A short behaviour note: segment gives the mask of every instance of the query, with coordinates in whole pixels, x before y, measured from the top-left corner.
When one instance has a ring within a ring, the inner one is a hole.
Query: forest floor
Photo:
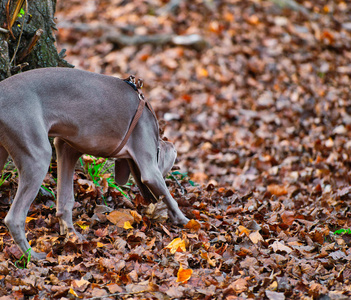
[[[88,239],[83,242],[60,236],[54,198],[43,189],[32,206],[26,224],[27,237],[33,247],[48,253],[47,259],[37,263],[31,262],[22,270],[21,254],[4,225],[0,223],[0,299],[64,299],[68,298],[123,299],[351,299],[351,157],[351,62],[351,6],[345,1],[308,0],[304,1],[227,0],[219,1],[148,1],[98,0],[94,1],[60,0],[56,12],[58,48],[67,48],[67,60],[77,68],[124,78],[132,74],[144,79],[143,92],[165,124],[164,134],[177,148],[179,169],[165,181],[181,209],[192,221],[184,228],[174,226],[168,221],[164,207],[144,202],[134,184],[122,188],[123,193],[108,184],[108,175],[96,176],[95,181],[85,171],[77,171],[75,178],[76,203],[73,214],[76,228]],[[2,185],[0,203],[0,219],[5,216],[15,193],[17,178],[11,175]],[[45,189],[56,193],[55,164],[45,180]]]

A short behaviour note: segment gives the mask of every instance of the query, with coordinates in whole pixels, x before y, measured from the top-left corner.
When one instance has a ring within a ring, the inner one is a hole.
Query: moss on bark
[[[56,4],[56,0],[45,0],[27,1],[28,7],[26,7],[26,1],[24,1],[21,13],[16,16],[16,20],[10,29],[8,25],[6,4],[10,1],[9,12],[10,18],[14,13],[14,8],[20,0],[4,0],[0,0],[0,81],[18,72],[23,68],[26,70],[38,68],[62,66],[69,67],[73,67],[62,58],[57,51],[55,44],[55,38],[53,32],[56,29],[54,20],[54,16]],[[9,33],[11,28],[13,35]]]

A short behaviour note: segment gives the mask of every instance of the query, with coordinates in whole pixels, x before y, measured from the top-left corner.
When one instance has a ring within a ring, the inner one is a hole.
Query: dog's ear
[[[127,159],[116,159],[115,162],[115,181],[117,184],[118,185],[125,185],[129,179],[130,171],[129,165]]]
[[[177,153],[174,146],[171,142],[160,140],[159,148],[158,165],[159,168],[164,178],[173,166],[176,158],[177,157]]]

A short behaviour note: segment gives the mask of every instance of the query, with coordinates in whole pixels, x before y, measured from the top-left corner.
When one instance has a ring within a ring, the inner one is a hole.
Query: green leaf
[[[21,8],[20,11],[17,16],[19,18],[24,16],[25,12],[23,8]]]
[[[349,228],[347,229],[340,229],[335,231],[334,234],[340,234],[338,235],[347,234],[351,234],[351,229]]]

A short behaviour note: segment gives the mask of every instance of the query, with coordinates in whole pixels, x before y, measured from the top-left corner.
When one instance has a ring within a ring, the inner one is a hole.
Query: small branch
[[[283,8],[286,8],[294,10],[300,12],[306,16],[309,16],[310,13],[305,7],[293,0],[270,0],[270,1]]]
[[[12,58],[10,62],[10,66],[11,65],[15,58],[20,44],[21,38],[23,33],[24,27],[25,18],[28,12],[28,4],[27,0],[25,0],[26,7],[24,16],[21,18],[23,18],[22,22],[22,26],[21,31],[19,36],[17,45]],[[21,0],[19,0],[16,5],[16,11],[17,9],[18,3],[21,2],[23,6],[23,1]],[[11,29],[12,27],[12,25],[8,24],[9,28],[10,31],[13,36]],[[16,17],[17,19],[17,14]]]
[[[172,39],[172,35],[168,34],[146,35],[135,35],[131,36],[125,35],[115,32],[111,32],[107,34],[106,39],[110,42],[116,44],[121,47],[130,46],[139,46],[144,44],[161,45],[169,43]]]
[[[208,44],[206,40],[198,34],[184,35],[163,34],[149,35],[137,35],[129,36],[125,35],[115,32],[111,32],[106,35],[106,39],[110,42],[116,44],[121,47],[128,46],[139,46],[144,44],[159,45],[172,44],[178,46],[184,46],[188,47],[193,48],[200,51],[206,48]]]
[[[23,63],[11,68],[11,72],[12,74],[17,73],[21,70],[29,65],[29,64],[30,63],[27,62]]]
[[[88,298],[91,299],[105,299],[109,297],[116,296],[118,297],[119,296],[133,295],[137,294],[148,293],[153,293],[153,291],[146,290],[142,290],[142,291],[129,292],[125,292],[109,294],[104,296],[100,296]]]
[[[11,32],[7,29],[0,27],[0,33],[6,33],[6,34]]]
[[[43,33],[43,31],[42,29],[38,29],[35,33],[35,34],[31,41],[27,47],[27,48],[22,51],[20,55],[19,61],[22,61],[26,56],[30,54],[30,53],[33,49],[37,43],[39,39]]]
[[[12,31],[12,27],[8,24],[10,24],[10,4],[11,0],[8,0],[7,4],[6,5],[6,14],[7,26],[10,33],[13,38],[15,38]]]

